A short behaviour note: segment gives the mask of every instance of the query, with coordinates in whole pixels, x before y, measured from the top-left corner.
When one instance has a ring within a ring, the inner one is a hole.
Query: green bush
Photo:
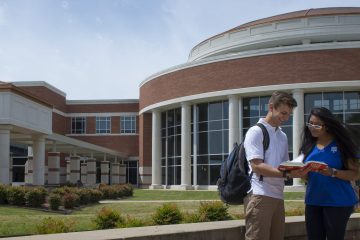
[[[79,198],[77,194],[73,193],[65,193],[63,196],[63,202],[64,208],[68,209],[72,209],[76,207],[74,206],[78,206],[79,200]]]
[[[143,220],[134,218],[128,215],[127,216],[123,224],[117,225],[122,228],[137,227],[147,226],[146,225],[146,224]]]
[[[50,209],[54,210],[58,210],[61,204],[61,196],[59,194],[53,193],[49,196],[49,201]]]
[[[100,201],[103,197],[103,193],[99,190],[95,189],[90,189],[90,202],[92,203],[96,203]]]
[[[155,214],[152,217],[153,220],[155,224],[160,225],[173,224],[177,224],[181,222],[183,218],[183,217],[177,205],[173,203],[167,203],[165,204],[164,204],[156,210]]]
[[[213,201],[209,202],[200,202],[199,213],[199,218],[200,222],[216,221],[220,221],[227,220],[231,218],[228,212],[228,206],[227,206],[221,202],[217,201]]]
[[[9,186],[1,184],[0,185],[0,204],[6,204],[8,203],[7,198],[7,193]]]
[[[25,196],[26,204],[27,206],[34,207],[41,207],[42,204],[45,203],[47,193],[46,189],[41,187],[36,187],[38,188],[31,188],[27,189]]]
[[[79,196],[79,204],[81,205],[85,205],[91,202],[91,193],[90,189],[86,189],[82,188],[83,189],[77,189],[79,190],[75,193]]]
[[[198,213],[187,213],[183,214],[183,222],[186,223],[195,223],[200,222],[200,217]]]
[[[96,219],[95,217],[94,222],[95,224],[97,229],[108,229],[123,225],[125,221],[124,220],[120,215],[121,214],[109,208],[105,207],[103,207],[97,214]]]
[[[42,234],[65,233],[72,231],[73,231],[74,221],[66,221],[62,219],[57,219],[50,217],[46,217],[48,218],[44,218],[41,223],[36,226],[37,232],[37,233]]]
[[[24,187],[18,186],[12,186],[14,187],[9,187],[7,193],[7,199],[9,203],[9,204],[13,205],[24,206],[26,202],[25,196],[26,194],[26,190]]]

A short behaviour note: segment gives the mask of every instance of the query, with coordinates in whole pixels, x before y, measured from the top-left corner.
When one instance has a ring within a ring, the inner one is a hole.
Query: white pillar
[[[242,142],[244,138],[243,135],[243,100],[241,96],[239,99],[239,142]]]
[[[28,158],[25,164],[25,184],[28,185],[32,185],[33,181],[33,158],[32,154],[30,157],[28,154]]]
[[[109,184],[109,162],[107,161],[101,161],[101,183],[105,184]]]
[[[150,189],[155,189],[162,188],[161,179],[161,114],[159,110],[154,110],[152,113],[152,183],[150,187]]]
[[[6,129],[0,129],[0,184],[10,184],[12,181],[9,179],[13,176],[10,175],[10,130]]]
[[[119,177],[120,169],[120,164],[118,163],[112,163],[111,170],[111,174],[112,184],[119,184],[120,182],[120,175]]]
[[[76,184],[80,178],[80,156],[71,156],[70,159],[70,182]]]
[[[48,184],[51,185],[59,185],[60,183],[60,152],[48,152]]]
[[[301,145],[301,136],[304,126],[304,91],[301,89],[296,89],[292,91],[294,99],[297,101],[298,107],[294,108],[293,115],[293,158],[296,158],[299,154],[299,149]],[[293,181],[293,186],[302,186],[303,184],[301,183],[300,178],[294,178]]]
[[[198,146],[198,121],[197,106],[195,103],[193,106],[193,146],[193,184],[195,189],[199,188],[198,187],[197,182],[197,158],[198,150],[197,152]]]
[[[44,185],[45,183],[45,140],[44,136],[38,136],[33,139],[33,185]]]
[[[87,173],[86,184],[91,186],[96,184],[96,159],[95,159],[92,158],[87,160]]]
[[[229,136],[228,152],[232,152],[233,146],[236,142],[239,143],[239,101],[237,96],[236,95],[233,95],[229,96],[229,133],[228,138]]]
[[[191,182],[191,107],[189,103],[182,103],[181,108],[181,185],[181,189],[192,189]]]

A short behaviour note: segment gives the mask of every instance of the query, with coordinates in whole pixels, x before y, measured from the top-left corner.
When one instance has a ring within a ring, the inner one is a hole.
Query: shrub
[[[79,198],[77,194],[73,193],[65,193],[65,195],[63,197],[63,202],[64,208],[68,209],[72,209],[76,206],[78,206],[79,200]]]
[[[90,189],[77,189],[79,190],[75,193],[79,196],[79,204],[81,205],[85,205],[91,202],[91,194]]]
[[[182,221],[183,217],[177,205],[172,203],[168,203],[164,204],[156,210],[155,214],[152,217],[153,220],[155,224],[159,225],[174,224],[180,223]]]
[[[73,231],[74,221],[66,221],[62,219],[57,219],[50,217],[46,217],[48,218],[44,218],[41,223],[36,226],[37,232],[40,234],[45,234],[62,233],[66,233],[72,231]]]
[[[198,213],[187,213],[183,214],[183,222],[186,223],[195,223],[200,222],[200,217]]]
[[[27,206],[34,207],[41,207],[41,206],[45,201],[47,193],[48,192],[44,189],[46,188],[39,187],[37,188],[31,188],[27,189],[25,196],[26,204]]]
[[[9,203],[9,204],[14,205],[22,206],[25,205],[26,201],[25,197],[26,191],[27,190],[23,187],[19,186],[15,186],[13,187],[9,187],[7,193],[7,199]]]
[[[124,222],[118,225],[118,226],[123,228],[134,227],[139,227],[146,226],[146,224],[143,220],[134,218],[128,215],[127,216]]]
[[[96,203],[102,199],[103,195],[103,194],[100,190],[94,189],[90,189],[90,202],[92,203]]]
[[[59,194],[53,193],[52,193],[49,198],[50,209],[51,208],[53,210],[58,210],[61,204],[61,196]]]
[[[211,202],[200,202],[199,213],[199,218],[200,222],[215,221],[221,221],[230,219],[230,216],[228,212],[228,206],[224,205],[222,202],[216,201],[218,202],[215,201]]]
[[[119,215],[121,214],[109,208],[103,207],[97,214],[96,219],[95,217],[94,222],[95,224],[97,229],[107,229],[114,228],[117,226],[122,226],[120,225],[124,224],[124,219]]]
[[[8,203],[7,198],[7,192],[9,187],[5,185],[1,184],[0,185],[0,204],[6,204]]]

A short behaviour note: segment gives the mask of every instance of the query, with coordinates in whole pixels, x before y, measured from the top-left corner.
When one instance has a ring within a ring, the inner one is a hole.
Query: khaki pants
[[[244,201],[246,228],[245,240],[280,240],[284,239],[285,219],[284,200],[280,199],[273,198],[266,196],[249,194]]]

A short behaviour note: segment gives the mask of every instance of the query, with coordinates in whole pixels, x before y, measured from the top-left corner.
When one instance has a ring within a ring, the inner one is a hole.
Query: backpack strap
[[[263,135],[263,144],[264,152],[264,156],[263,163],[265,160],[265,153],[268,148],[269,148],[270,140],[268,132],[265,126],[261,123],[257,123],[256,126],[260,127],[262,131]],[[264,176],[260,175],[259,180],[262,181],[263,181],[263,177]]]

